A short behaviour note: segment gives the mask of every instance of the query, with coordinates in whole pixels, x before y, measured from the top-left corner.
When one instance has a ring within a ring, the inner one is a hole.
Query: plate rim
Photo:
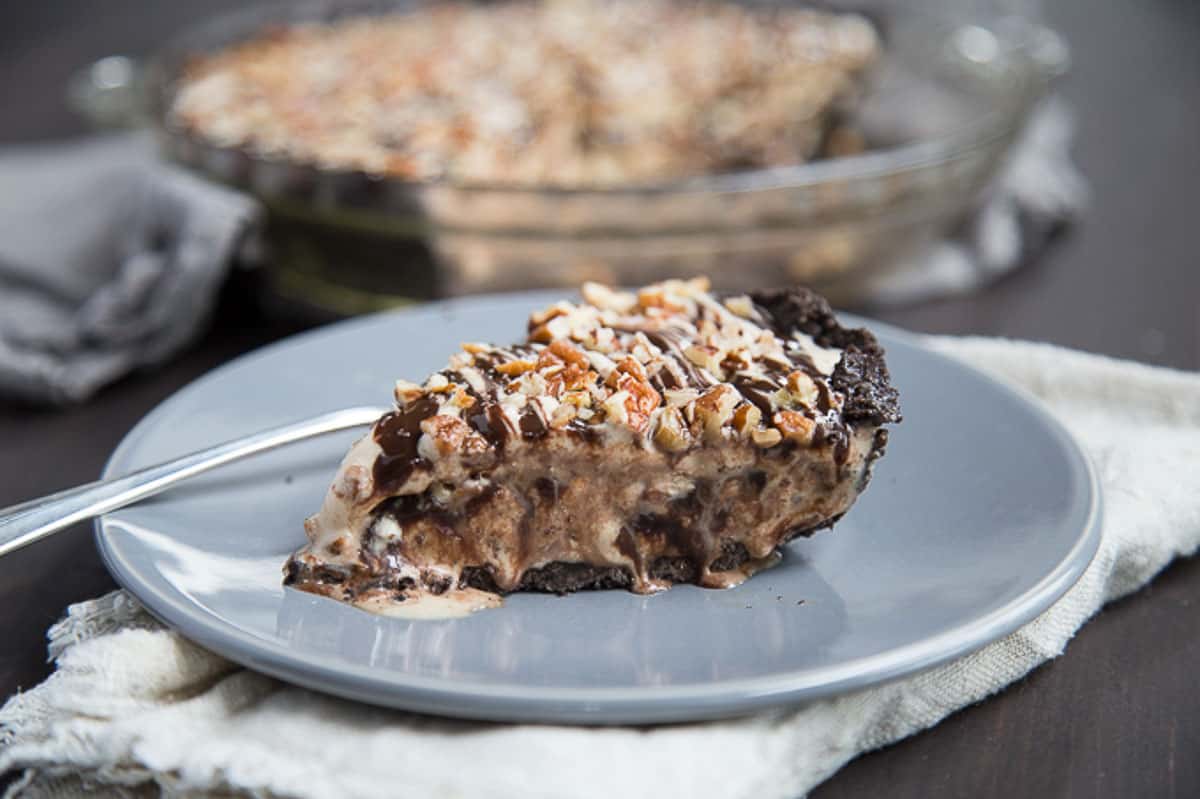
[[[821,667],[717,682],[664,686],[578,688],[507,685],[397,673],[337,660],[253,635],[201,605],[176,599],[137,577],[110,546],[105,525],[120,522],[107,514],[94,520],[94,541],[106,568],[120,586],[131,593],[152,615],[190,640],[240,665],[311,689],[377,705],[460,718],[502,721],[601,724],[655,723],[705,720],[743,715],[767,708],[793,705],[878,685],[928,670],[978,650],[1020,628],[1044,612],[1080,579],[1100,548],[1103,499],[1095,466],[1074,438],[1035,395],[1022,387],[1010,385],[965,361],[925,344],[923,336],[853,314],[839,312],[839,318],[919,349],[927,355],[973,373],[992,389],[1010,395],[1031,409],[1047,427],[1083,477],[1089,505],[1083,527],[1066,555],[1029,589],[998,608],[926,638],[874,654]],[[123,437],[106,462],[102,477],[110,478],[177,395],[223,377],[226,372],[308,339],[393,317],[444,312],[456,306],[525,300],[560,299],[569,292],[548,290],[458,298],[351,318],[289,336],[238,356],[182,386],[151,409]]]

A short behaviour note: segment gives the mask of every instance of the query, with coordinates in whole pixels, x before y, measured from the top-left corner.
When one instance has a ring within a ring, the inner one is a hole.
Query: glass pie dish
[[[269,210],[265,236],[269,292],[289,306],[322,314],[345,315],[441,296],[576,284],[585,279],[635,285],[671,276],[708,273],[717,288],[747,289],[801,282],[847,305],[866,301],[864,278],[913,256],[976,208],[1034,105],[1064,65],[1063,47],[1054,35],[1005,3],[980,13],[980,4],[865,2],[791,4],[862,13],[874,24],[882,40],[882,54],[852,115],[868,146],[863,152],[788,166],[711,174],[661,182],[586,188],[462,184],[447,180],[415,181],[305,163],[239,146],[216,145],[175,122],[169,112],[185,68],[198,54],[215,52],[276,26],[410,10],[419,3],[362,1],[256,7],[211,20],[172,40],[138,72],[138,100],[167,157],[209,178],[250,192]],[[970,4],[973,16],[951,8]],[[103,87],[110,96],[120,80]]]

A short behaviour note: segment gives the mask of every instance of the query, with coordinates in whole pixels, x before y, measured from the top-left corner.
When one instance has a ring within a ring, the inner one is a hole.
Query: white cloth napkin
[[[1200,492],[1195,467],[1200,461],[1200,376],[1032,344],[999,340],[939,338],[929,342],[1039,396],[1079,439],[1097,465],[1105,495],[1105,521],[1100,551],[1080,582],[1044,614],[1015,633],[969,656],[917,676],[844,696],[734,721],[651,728],[605,729],[468,723],[382,710],[308,692],[237,667],[165,629],[121,591],[74,607],[50,632],[50,650],[58,670],[40,686],[11,698],[0,713],[0,770],[25,770],[10,794],[33,797],[109,793],[213,796],[234,792],[259,796],[342,797],[617,797],[656,799],[699,796],[763,799],[799,797],[857,755],[925,729],[961,707],[982,700],[1063,651],[1075,631],[1105,603],[1139,588],[1173,558],[1194,553],[1200,543]]]

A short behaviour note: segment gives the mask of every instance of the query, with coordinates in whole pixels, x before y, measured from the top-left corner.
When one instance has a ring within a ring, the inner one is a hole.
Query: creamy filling
[[[520,444],[486,479],[471,480],[460,465],[431,469],[429,491],[350,505],[345,498],[367,490],[360,467],[374,450],[369,436],[353,447],[323,509],[306,524],[311,543],[294,557],[297,587],[353,600],[366,596],[365,609],[377,611],[390,604],[425,603],[426,609],[443,607],[429,597],[447,595],[457,608],[488,605],[472,585],[507,592],[521,589],[530,572],[558,563],[619,570],[635,593],[653,593],[681,579],[714,588],[732,587],[775,560],[779,546],[795,534],[815,528],[849,509],[867,476],[874,442],[874,428],[853,432],[844,459],[835,458],[832,445],[813,448],[779,448],[765,453],[747,445],[698,450],[676,458],[631,446],[605,448],[602,462],[593,447],[560,439]],[[439,494],[435,486],[455,486]]]

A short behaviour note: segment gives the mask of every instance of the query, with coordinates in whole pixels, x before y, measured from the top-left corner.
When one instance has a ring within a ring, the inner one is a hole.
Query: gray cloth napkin
[[[57,145],[16,148],[0,154],[0,395],[34,402],[63,403],[83,400],[106,384],[139,367],[156,364],[176,353],[202,330],[231,259],[248,230],[262,217],[254,200],[159,162],[148,134],[121,134]],[[1087,200],[1083,182],[1069,158],[1072,122],[1060,102],[1051,100],[1037,110],[994,186],[989,201],[974,221],[914,260],[856,285],[855,294],[869,304],[886,305],[971,291],[1029,259],[1049,234],[1079,215]]]
[[[201,331],[236,248],[261,214],[254,200],[158,162],[147,133],[102,136],[68,143],[10,148],[0,154],[0,396],[41,403],[64,403],[85,399],[102,386],[139,367],[154,365],[175,354]]]

